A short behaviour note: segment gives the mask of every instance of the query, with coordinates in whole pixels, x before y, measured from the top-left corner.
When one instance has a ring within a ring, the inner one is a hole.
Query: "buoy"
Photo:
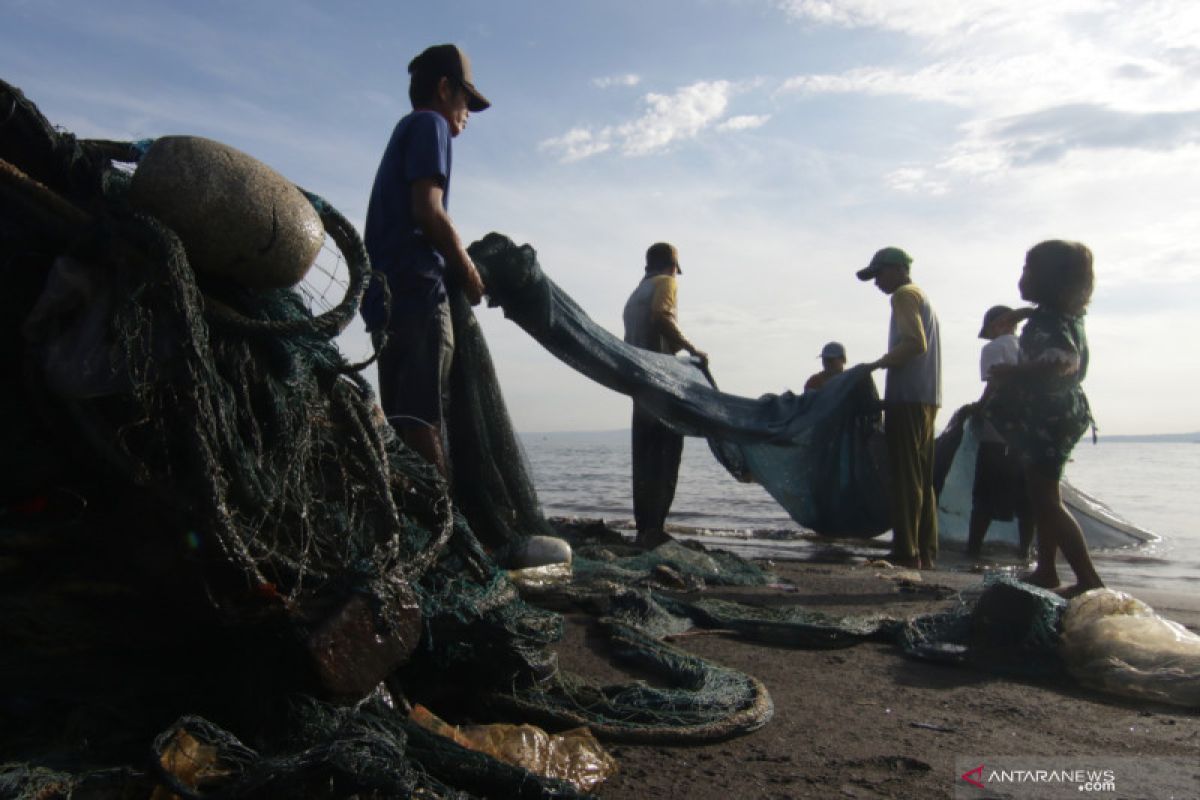
[[[195,271],[226,277],[252,288],[287,288],[299,283],[312,265],[324,241],[324,229],[319,216],[303,193],[282,175],[256,159],[219,141],[193,136],[170,136],[157,139],[140,161],[131,181],[129,200],[132,206],[159,219],[180,237],[191,265]]]
[[[572,551],[569,543],[557,537],[535,535],[521,539],[509,546],[499,560],[510,569],[525,569],[561,563],[570,563],[572,559]]]

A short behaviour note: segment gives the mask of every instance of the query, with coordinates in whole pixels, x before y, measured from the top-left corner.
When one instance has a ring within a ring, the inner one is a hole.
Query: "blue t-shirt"
[[[408,114],[397,123],[377,170],[368,207],[364,240],[373,268],[386,275],[392,298],[393,314],[409,309],[428,308],[446,298],[443,280],[445,268],[444,259],[424,236],[413,217],[410,188],[419,179],[437,178],[443,189],[443,207],[448,208],[452,155],[450,126],[438,112],[418,109]],[[388,316],[384,307],[382,287],[372,281],[360,309],[368,330],[380,330]]]

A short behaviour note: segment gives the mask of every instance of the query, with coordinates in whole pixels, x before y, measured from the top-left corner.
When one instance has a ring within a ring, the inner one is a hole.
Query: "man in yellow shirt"
[[[635,399],[632,421],[632,466],[633,502],[638,544],[649,549],[669,540],[664,527],[675,492],[684,438],[666,426],[650,413],[640,408]],[[623,313],[626,343],[659,353],[673,354],[683,349],[706,363],[707,355],[695,348],[679,328],[676,318],[676,275],[681,274],[676,247],[661,241],[651,246],[646,253],[645,275],[626,303]]]
[[[887,369],[884,403],[889,472],[889,495],[893,537],[891,560],[898,565],[924,569],[933,569],[938,549],[937,507],[933,485],[934,421],[941,402],[941,364],[938,320],[925,293],[910,280],[911,258],[901,248],[887,247],[876,252],[868,266],[856,273],[860,281],[874,280],[875,286],[890,297],[892,310],[887,354],[869,365],[873,369]]]

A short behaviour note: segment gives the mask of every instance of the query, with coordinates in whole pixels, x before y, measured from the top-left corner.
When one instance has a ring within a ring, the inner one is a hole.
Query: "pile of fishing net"
[[[456,295],[455,409],[448,426],[454,473],[451,486],[391,433],[357,364],[348,364],[331,340],[352,320],[371,272],[359,236],[333,207],[221,144],[181,136],[136,143],[83,140],[56,130],[16,88],[0,82],[0,359],[9,380],[0,396],[0,571],[0,791],[3,796],[41,797],[168,790],[181,797],[342,796],[574,796],[584,787],[514,766],[433,733],[408,717],[409,702],[455,709],[464,720],[535,717],[557,728],[583,724],[607,739],[710,740],[753,730],[770,718],[770,699],[758,681],[676,650],[630,627],[610,626],[615,653],[660,674],[660,684],[596,687],[559,669],[552,645],[562,636],[560,615],[526,603],[491,555],[521,537],[548,532],[471,309]],[[330,240],[347,272],[344,299],[319,310],[294,285]]]

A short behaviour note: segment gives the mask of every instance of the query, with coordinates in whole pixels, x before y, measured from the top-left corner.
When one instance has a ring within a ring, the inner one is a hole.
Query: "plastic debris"
[[[1193,708],[1200,707],[1200,638],[1180,624],[1160,616],[1148,605],[1126,593],[1107,589],[1094,589],[1072,600],[1064,616],[1061,652],[1069,672],[1083,683],[1104,691]]]
[[[412,720],[426,729],[452,740],[464,748],[481,752],[539,775],[568,781],[579,790],[589,792],[616,772],[617,762],[599,743],[588,728],[580,727],[558,734],[550,734],[534,725],[497,723],[485,725],[455,726],[447,723],[424,706],[415,705],[410,715]]]
[[[218,748],[201,742],[180,727],[175,733],[159,758],[161,768],[180,782],[191,789],[200,789],[206,783],[227,777],[229,773],[220,763]],[[150,800],[174,800],[178,796],[164,787],[158,786],[150,796]]]

